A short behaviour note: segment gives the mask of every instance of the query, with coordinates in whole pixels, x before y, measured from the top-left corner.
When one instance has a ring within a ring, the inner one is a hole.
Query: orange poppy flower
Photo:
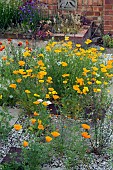
[[[31,119],[31,123],[34,124],[35,124],[36,120],[37,119]]]
[[[58,95],[53,95],[53,99],[56,100],[60,98]]]
[[[7,60],[7,56],[3,56],[2,59],[2,60],[6,61],[4,60]]]
[[[90,128],[90,126],[86,124],[83,124],[81,125],[83,129],[89,130]]]
[[[51,133],[53,137],[56,137],[61,136],[59,135],[61,134],[56,131],[52,132]]]
[[[39,112],[38,114],[35,110],[34,115],[35,116],[39,116]]]
[[[15,124],[14,127],[14,129],[18,131],[22,129],[22,126],[19,124]]]
[[[29,41],[27,39],[26,41],[26,46],[30,45],[29,44]]]
[[[15,81],[19,83],[23,80],[21,78],[20,78]]]
[[[90,136],[87,132],[83,132],[81,133],[82,137],[86,138],[90,138]]]
[[[44,126],[41,124],[39,124],[38,127],[39,130],[44,130]]]
[[[16,84],[10,84],[9,87],[15,89],[16,89]]]
[[[1,46],[0,51],[4,51],[2,50],[5,49],[5,46]]]
[[[24,66],[25,65],[25,61],[21,61],[23,60],[19,61],[18,63],[20,66]]]
[[[24,141],[23,144],[24,147],[27,147],[29,143],[26,141]]]
[[[47,143],[48,142],[49,142],[53,139],[49,136],[46,136],[45,138]]]

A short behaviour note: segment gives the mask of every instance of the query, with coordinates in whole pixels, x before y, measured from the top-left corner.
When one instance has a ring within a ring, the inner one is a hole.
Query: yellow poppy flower
[[[91,43],[93,41],[89,39],[88,38],[85,42],[86,45],[87,43],[87,45]]]
[[[21,78],[20,78],[15,81],[19,83],[23,80]]]
[[[37,63],[38,65],[43,67],[44,65],[43,61],[41,60],[40,59]]]
[[[97,84],[102,84],[102,82],[97,80],[96,83]]]
[[[30,94],[31,92],[29,90],[25,90],[25,93]]]
[[[65,67],[68,65],[66,62],[61,62],[61,64],[64,68]]]
[[[81,46],[81,44],[76,44],[76,47],[80,48]]]
[[[65,41],[68,41],[69,39],[70,38],[66,36],[65,39]]]
[[[21,61],[23,60],[19,61],[18,63],[20,66],[24,66],[25,65],[25,61]]]
[[[39,112],[38,114],[35,110],[34,115],[35,116],[39,116]]]
[[[0,94],[0,99],[2,99],[2,94]]]
[[[56,100],[60,98],[58,95],[53,95],[53,99]]]

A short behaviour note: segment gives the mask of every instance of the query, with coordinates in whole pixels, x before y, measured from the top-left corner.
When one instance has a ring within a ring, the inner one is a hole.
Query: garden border
[[[50,36],[48,37],[50,38],[45,38],[45,40],[50,40],[48,39],[54,37],[55,40],[64,40],[66,35],[67,36],[68,36],[70,40],[74,41],[74,43],[78,43],[83,44],[84,41],[89,38],[90,40],[91,34],[91,26],[86,26],[85,24],[77,34],[69,34],[57,33],[53,34]],[[0,31],[0,38],[5,39],[9,38],[16,39],[35,39],[35,37],[33,35],[29,34],[13,33],[8,32],[4,33],[1,33]],[[37,40],[40,39],[36,34],[36,38]]]

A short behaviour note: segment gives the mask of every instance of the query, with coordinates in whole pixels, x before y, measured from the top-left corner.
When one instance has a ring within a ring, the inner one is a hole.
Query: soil
[[[12,160],[12,159],[11,155],[14,154],[15,156],[14,155],[14,160],[12,161],[20,163],[21,162],[20,157],[21,152],[21,148],[11,147],[8,154],[5,156],[2,162],[2,164],[6,163],[10,163]],[[16,157],[16,155],[17,155],[17,156]]]

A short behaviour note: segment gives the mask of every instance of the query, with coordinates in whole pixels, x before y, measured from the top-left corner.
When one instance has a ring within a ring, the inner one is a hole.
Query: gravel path
[[[30,47],[39,47],[40,48],[45,47],[48,42],[49,41],[35,40],[29,40]],[[20,42],[21,42],[25,44],[25,41],[27,40],[19,39],[14,39],[12,40],[15,45],[19,44],[17,43]],[[4,43],[7,42],[7,39],[0,39],[0,42]]]
[[[7,143],[1,143],[0,148],[0,152],[1,154],[0,159],[0,163],[2,162],[4,158],[7,154],[9,151],[11,147],[21,148],[21,143],[22,145],[23,140],[27,140],[28,141],[34,138],[33,134],[32,136],[30,135],[24,130],[27,123],[28,123],[26,118],[27,118],[26,116],[22,117],[20,116],[18,120],[16,122],[17,124],[21,124],[23,127],[23,129],[19,131],[15,131],[13,128],[9,135]],[[98,155],[92,154],[93,158],[92,163],[90,165],[89,170],[113,170],[113,167],[109,165],[109,156],[105,155],[107,154],[102,155]],[[53,157],[53,159],[52,163],[48,164],[45,164],[42,169],[43,170],[65,170],[65,168],[62,161]],[[53,117],[53,121],[56,125],[56,126],[60,127],[60,118],[59,118],[55,116]],[[78,169],[74,169],[74,167],[70,170],[88,170],[86,166],[85,168],[85,165],[81,165]],[[70,125],[73,125],[73,121],[75,120],[69,119]],[[112,103],[111,109],[112,109],[113,104]],[[113,110],[110,110],[110,114]],[[113,162],[113,158],[112,156],[112,160]],[[112,138],[113,140],[113,135]]]

